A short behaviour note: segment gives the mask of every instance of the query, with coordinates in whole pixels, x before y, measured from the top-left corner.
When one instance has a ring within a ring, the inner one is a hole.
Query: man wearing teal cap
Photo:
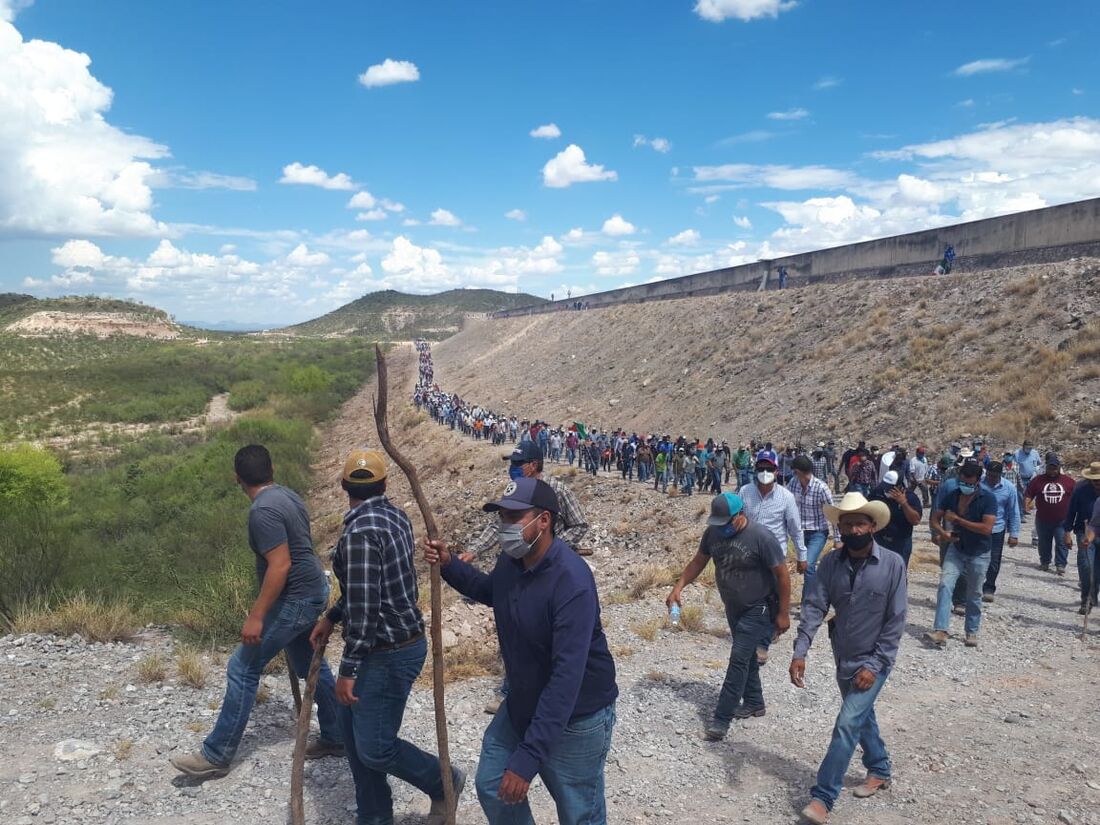
[[[726,491],[711,501],[711,513],[697,553],[684,570],[665,603],[670,607],[681,604],[682,589],[695,580],[713,558],[715,566],[715,578],[733,638],[729,664],[713,717],[704,730],[709,741],[724,739],[732,719],[764,715],[765,707],[756,649],[789,629],[790,582],[784,550],[769,530],[748,520],[741,497]]]

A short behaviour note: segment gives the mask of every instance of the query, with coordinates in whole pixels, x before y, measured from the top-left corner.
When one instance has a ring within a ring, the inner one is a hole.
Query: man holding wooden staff
[[[326,642],[336,623],[343,624],[344,649],[336,684],[336,699],[343,707],[341,716],[345,747],[355,783],[359,825],[393,825],[393,803],[387,775],[396,776],[430,796],[432,821],[441,821],[445,814],[443,782],[439,759],[398,737],[410,690],[423,667],[427,650],[423,619],[418,606],[418,588],[413,560],[414,544],[412,525],[406,513],[385,498],[387,466],[381,451],[353,450],[348,457],[340,481],[350,500],[343,531],[334,553],[332,566],[341,588],[340,600],[317,625],[309,638],[315,647]],[[462,770],[453,769],[455,796],[460,794],[466,778]]]

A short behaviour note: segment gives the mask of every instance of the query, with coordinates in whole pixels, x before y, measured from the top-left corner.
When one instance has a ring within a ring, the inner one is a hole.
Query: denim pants
[[[360,700],[350,706],[340,708],[347,756],[355,784],[359,825],[393,825],[392,797],[387,775],[392,775],[412,785],[433,799],[442,799],[444,794],[440,764],[438,758],[399,738],[399,732],[410,691],[424,664],[427,648],[424,638],[400,649],[369,653],[362,661],[354,688],[354,695]]]
[[[262,671],[269,661],[283,650],[287,650],[296,673],[303,676],[308,672],[313,653],[308,637],[327,604],[327,588],[325,597],[317,600],[278,599],[272,606],[265,617],[260,643],[255,645],[239,645],[230,658],[227,667],[225,694],[215,726],[202,745],[202,753],[207,760],[216,765],[228,766],[235,756],[250,716]],[[338,722],[338,705],[335,699],[335,682],[327,663],[322,662],[315,695],[322,740],[337,743],[344,741]]]
[[[991,535],[992,545],[990,563],[985,578],[983,589],[983,594],[994,594],[996,591],[996,581],[998,577],[1003,555],[1003,550],[1005,539],[1005,530]]]
[[[963,554],[954,543],[947,548],[942,567],[938,592],[934,629],[938,631],[948,631],[952,605],[952,593],[959,577],[965,575],[967,580],[965,607],[965,632],[969,635],[976,634],[980,628],[981,614],[981,595],[986,573],[990,563],[991,554],[987,552],[977,556]]]
[[[743,704],[747,708],[759,708],[765,705],[759,673],[759,665],[756,653],[757,647],[770,644],[773,628],[773,624],[767,605],[762,603],[751,606],[739,613],[734,613],[727,609],[726,615],[732,635],[732,647],[725,677],[714,713],[714,720],[725,726],[729,725],[737,708]]]
[[[688,495],[692,495],[694,488],[694,472],[684,472],[682,479],[683,484],[682,489],[682,493]]]
[[[604,825],[607,821],[604,784],[604,771],[615,722],[615,705],[611,704],[596,713],[570,720],[547,758],[540,767],[539,774],[555,804],[560,825]],[[522,741],[509,720],[505,701],[484,733],[481,753],[476,775],[476,788],[479,801],[490,825],[533,825],[534,821],[528,800],[515,804],[506,804],[498,798],[499,786],[510,759]]]
[[[1065,530],[1061,523],[1053,524],[1046,524],[1037,520],[1034,526],[1038,541],[1040,563],[1050,565],[1053,555],[1055,566],[1063,568],[1068,564],[1068,551],[1065,545]],[[1052,542],[1054,546],[1052,555]]]
[[[660,486],[663,492],[667,493],[668,487],[668,481],[669,471],[667,470],[658,470],[656,473],[654,487],[655,491]]]
[[[749,468],[738,469],[738,486],[742,487],[750,483],[752,479],[752,474]]]
[[[1097,568],[1097,559],[1100,554],[1100,541],[1095,541],[1090,545],[1085,543],[1085,531],[1075,532],[1077,547],[1077,566],[1082,604],[1088,604],[1091,588],[1091,604],[1095,606],[1098,602],[1098,591],[1100,591],[1100,572]]]
[[[807,558],[808,566],[805,576],[810,577],[815,576],[817,562],[823,550],[828,538],[828,530],[803,530],[804,543],[807,550]]]
[[[854,688],[851,679],[837,679],[843,701],[835,723],[829,747],[817,773],[816,783],[811,790],[811,797],[820,801],[831,810],[842,788],[843,781],[858,742],[862,750],[862,762],[869,776],[887,780],[891,779],[891,764],[888,752],[880,734],[874,709],[874,703],[888,676],[888,672],[878,673],[872,687],[861,691]]]

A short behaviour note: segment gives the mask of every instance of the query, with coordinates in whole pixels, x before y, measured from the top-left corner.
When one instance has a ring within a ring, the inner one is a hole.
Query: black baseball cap
[[[525,463],[545,458],[544,457],[541,450],[533,441],[525,441],[518,446],[509,454],[503,456],[503,460],[515,463]]]
[[[556,514],[560,512],[558,498],[553,489],[546,483],[537,479],[525,477],[512,481],[505,489],[502,498],[497,501],[486,503],[482,509],[486,512],[497,512],[501,510],[519,511],[533,509],[545,510]]]
[[[1056,453],[1052,452],[1048,452],[1046,456],[1045,463],[1048,466],[1056,466],[1061,467],[1062,463],[1059,457]]]

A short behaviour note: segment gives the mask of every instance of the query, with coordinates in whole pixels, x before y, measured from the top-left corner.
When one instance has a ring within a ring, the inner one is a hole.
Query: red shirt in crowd
[[[1042,473],[1033,477],[1026,488],[1025,498],[1033,500],[1036,511],[1036,521],[1048,525],[1061,525],[1065,519],[1075,484],[1074,478],[1064,474],[1053,476]]]

